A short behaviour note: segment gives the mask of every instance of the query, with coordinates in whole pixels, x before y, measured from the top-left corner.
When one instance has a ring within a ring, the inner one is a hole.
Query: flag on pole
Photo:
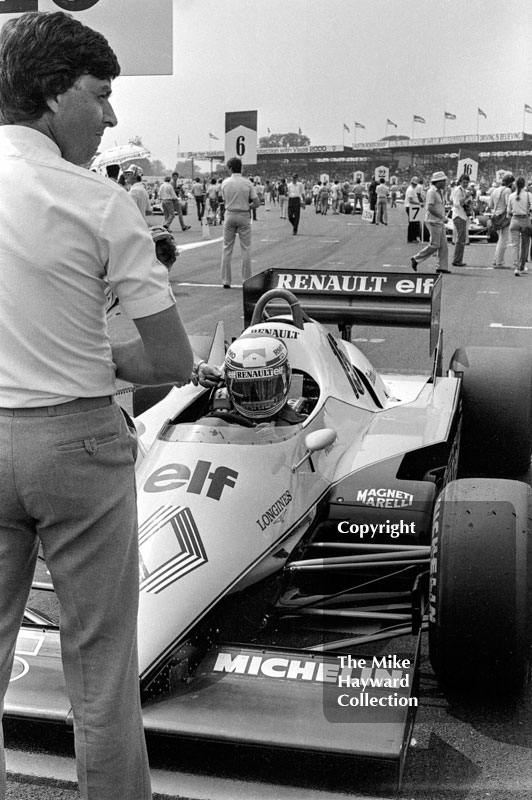
[[[271,132],[270,128],[267,128],[268,135],[269,134],[271,134]]]
[[[218,140],[218,137],[214,135],[211,133],[209,133],[209,138],[214,140]]]
[[[299,135],[302,135],[302,130],[299,126],[298,131]]]
[[[389,125],[394,126],[392,127],[397,128],[397,124],[396,124],[388,118],[386,124]]]
[[[532,108],[530,105],[526,104],[524,104],[524,109],[525,113],[532,113]]]
[[[418,123],[422,123],[425,124],[426,122],[426,120],[422,117],[417,115],[413,115],[413,121]]]
[[[355,128],[365,129],[365,126],[363,124],[356,122],[355,123]],[[532,109],[531,110],[532,112]]]
[[[479,107],[478,108],[478,115],[480,116],[484,116],[482,117],[487,118],[487,116],[485,112]]]
[[[454,120],[456,119],[456,115],[445,111],[444,114],[445,119]]]
[[[350,133],[350,129],[344,122],[343,127],[343,129],[349,133]]]

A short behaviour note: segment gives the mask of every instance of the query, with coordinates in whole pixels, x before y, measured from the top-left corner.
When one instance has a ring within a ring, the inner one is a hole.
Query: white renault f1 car
[[[291,399],[302,420],[286,426],[247,424],[229,411],[216,409],[215,392],[191,385],[171,388],[163,399],[135,415],[139,434],[138,482],[140,565],[140,676],[146,730],[168,735],[373,759],[389,763],[400,779],[418,700],[420,636],[428,629],[430,661],[445,692],[519,695],[527,689],[530,668],[531,580],[530,489],[526,482],[532,446],[532,363],[528,354],[510,348],[457,349],[444,375],[439,324],[441,278],[427,275],[272,269],[250,278],[243,289],[247,330],[277,336],[286,345],[292,370]],[[31,608],[21,632],[5,712],[7,716],[72,722],[61,670],[58,631],[38,609]],[[350,340],[352,324],[429,327],[433,365],[431,374],[379,374]],[[224,363],[224,333],[219,326],[208,349],[199,354],[220,365]],[[147,397],[138,395],[136,411]]]

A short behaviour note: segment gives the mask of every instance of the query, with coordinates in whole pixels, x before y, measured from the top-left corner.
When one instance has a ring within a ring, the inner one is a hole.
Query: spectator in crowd
[[[393,180],[390,186],[390,208],[397,207],[397,195],[399,190],[397,184],[395,180]]]
[[[218,205],[217,179],[213,177],[207,189],[206,198],[206,208],[210,224],[216,225],[216,217]]]
[[[225,202],[223,197],[222,190],[223,179],[219,178],[217,182],[216,191],[218,207],[219,222],[223,225],[225,213]]]
[[[321,186],[319,197],[319,210],[322,215],[327,215],[328,211],[329,201],[329,189],[326,181],[324,181]]]
[[[351,213],[350,199],[349,195],[350,191],[349,183],[346,181],[340,185],[339,198],[339,213]]]
[[[407,240],[408,243],[421,241],[421,204],[418,192],[416,191],[418,184],[418,178],[414,176],[411,181],[405,192],[405,197],[404,206],[408,217]]]
[[[452,206],[452,219],[455,232],[455,242],[454,257],[452,263],[453,266],[462,267],[466,266],[463,260],[467,234],[468,217],[470,216],[472,200],[468,190],[470,181],[469,175],[465,173],[459,179],[457,184],[452,191],[450,199]]]
[[[333,214],[339,214],[339,204],[341,193],[341,188],[338,180],[335,180],[331,187],[331,206]]]
[[[373,214],[372,225],[377,223],[376,215],[377,193],[376,194],[377,183],[375,177],[370,183],[368,187],[368,195],[370,211],[372,210]]]
[[[166,176],[159,190],[159,198],[164,216],[164,227],[170,230],[170,227],[175,217],[175,203],[178,199],[171,182],[170,176]]]
[[[254,186],[251,181],[242,176],[242,160],[234,156],[227,163],[227,167],[231,175],[222,182],[222,194],[225,206],[223,249],[221,267],[223,288],[231,289],[231,261],[236,235],[239,237],[242,255],[242,277],[243,281],[251,276],[251,237],[252,231],[250,217],[251,210],[259,205],[260,201]]]
[[[288,191],[287,183],[285,178],[282,177],[277,188],[278,200],[279,198],[280,216],[281,219],[287,219],[287,213]]]
[[[111,164],[106,166],[106,171],[107,177],[117,183],[119,178],[120,172],[120,164]]]
[[[181,201],[184,197],[184,193],[182,184],[179,179],[179,172],[173,172],[171,178],[171,183],[177,198],[174,202],[174,207],[175,215],[177,215],[182,231],[190,230],[191,226],[186,224],[184,220],[182,205]]]
[[[411,259],[412,270],[417,271],[418,264],[436,254],[438,260],[436,272],[441,273],[449,273],[448,264],[448,249],[445,224],[446,218],[444,203],[444,193],[447,177],[443,171],[439,171],[432,174],[431,185],[427,191],[426,202],[427,206],[426,215],[426,222],[430,236],[429,243]]]
[[[505,255],[509,240],[510,227],[510,217],[508,213],[508,200],[511,193],[511,188],[514,182],[514,178],[513,174],[509,173],[503,176],[500,187],[494,187],[490,195],[489,205],[492,212],[492,224],[497,233],[498,238],[494,258],[494,264],[495,268],[504,268]]]
[[[531,227],[532,195],[525,189],[526,183],[524,176],[518,176],[515,191],[510,194],[508,200],[508,212],[511,218],[509,229],[514,251],[514,275],[519,276],[528,271],[526,266],[531,236]]]
[[[198,176],[194,181],[192,187],[192,192],[194,199],[196,203],[198,220],[201,224],[205,211],[205,189],[201,180]]]
[[[5,22],[0,33],[0,235],[2,251],[2,279],[0,287],[0,546],[0,708],[11,674],[17,638],[41,545],[60,606],[63,673],[72,710],[78,781],[82,800],[148,800],[152,798],[140,703],[136,631],[139,589],[139,562],[133,437],[115,398],[115,377],[142,385],[187,380],[192,368],[192,353],[163,266],[157,261],[148,228],[139,224],[138,212],[122,189],[102,176],[82,167],[89,163],[105,130],[118,124],[110,100],[113,80],[121,73],[118,60],[104,37],[60,10],[52,13],[28,12]],[[105,321],[106,284],[115,292],[125,313],[132,317],[140,336],[110,347]],[[6,796],[3,738],[0,731],[0,797]],[[23,220],[30,213],[32,221],[31,235],[27,235]]]
[[[317,214],[319,207],[319,195],[321,187],[321,182],[316,182],[312,187],[312,201],[315,207]]]
[[[148,193],[142,181],[142,175],[135,175],[134,181],[131,185],[129,193],[130,198],[134,201],[147,224],[148,224],[146,217],[152,213],[152,209]]]
[[[387,208],[389,193],[389,189],[384,178],[380,178],[379,183],[376,188],[377,201],[376,206],[376,212],[377,220],[376,224],[382,223],[387,226],[388,222]]]
[[[292,180],[288,185],[288,219],[293,228],[293,235],[297,235],[299,226],[301,209],[305,207],[305,192],[303,183],[299,181],[298,174],[294,173],[292,176]]]
[[[358,177],[355,182],[353,189],[354,199],[354,204],[353,213],[356,214],[358,210],[358,212],[362,214],[363,210],[364,185],[362,183],[360,177]]]

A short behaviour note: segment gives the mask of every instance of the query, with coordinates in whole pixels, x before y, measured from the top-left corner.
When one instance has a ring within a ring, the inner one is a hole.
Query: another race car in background
[[[134,406],[140,446],[137,469],[140,563],[139,657],[145,729],[164,735],[347,756],[390,764],[399,783],[413,726],[419,685],[419,647],[426,630],[431,661],[440,686],[451,695],[519,697],[526,691],[530,675],[532,543],[527,475],[532,447],[532,360],[528,352],[510,348],[458,348],[444,371],[439,324],[441,277],[400,273],[269,269],[244,283],[244,315],[248,333],[278,337],[286,346],[292,371],[290,398],[303,419],[287,426],[257,424],[217,404],[217,392],[194,386],[170,387],[162,401],[148,389],[138,392]],[[52,588],[39,583],[21,633],[5,710],[6,716],[72,722],[62,676],[58,628],[39,608],[40,593]],[[355,323],[430,329],[431,370],[425,375],[413,364],[411,374],[379,373],[349,339]],[[222,365],[225,353],[223,326],[217,326],[213,339],[193,341],[197,355]],[[390,640],[398,637],[402,654],[391,655]]]
[[[491,226],[491,215],[486,213],[481,215],[469,218],[468,227],[468,238],[470,242],[479,242],[496,243],[498,240],[497,231]],[[446,233],[448,241],[453,241],[454,227],[451,217],[449,217],[446,223]]]

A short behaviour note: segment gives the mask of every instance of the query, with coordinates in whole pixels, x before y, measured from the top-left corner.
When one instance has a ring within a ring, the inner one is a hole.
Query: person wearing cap
[[[292,224],[293,230],[293,235],[297,235],[299,225],[301,208],[305,208],[305,193],[303,183],[299,181],[297,173],[293,173],[291,182],[288,185],[288,221]]]
[[[419,196],[416,190],[418,185],[418,178],[414,176],[411,180],[410,184],[406,190],[404,204],[408,219],[407,238],[407,243],[415,242],[419,242],[421,238],[420,231],[420,224],[421,204]]]
[[[443,194],[447,180],[446,174],[442,170],[432,174],[431,185],[427,191],[426,202],[426,212],[425,221],[429,230],[430,237],[429,243],[411,259],[412,270],[417,271],[418,264],[437,253],[438,263],[436,271],[440,273],[449,273],[448,264],[448,250],[446,234],[446,217]]]
[[[153,226],[149,228],[155,247],[157,259],[170,271],[179,254],[175,242],[174,238],[171,232],[162,226]]]

